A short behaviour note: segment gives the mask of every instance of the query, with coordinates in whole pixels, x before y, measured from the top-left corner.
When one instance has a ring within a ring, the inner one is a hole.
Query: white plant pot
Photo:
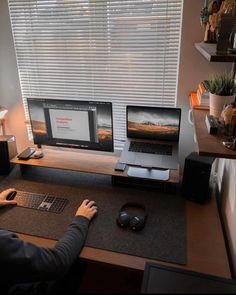
[[[210,93],[209,98],[209,107],[210,115],[215,116],[213,117],[219,118],[221,115],[223,109],[226,104],[229,104],[233,102],[234,100],[234,95],[228,96],[222,96]]]

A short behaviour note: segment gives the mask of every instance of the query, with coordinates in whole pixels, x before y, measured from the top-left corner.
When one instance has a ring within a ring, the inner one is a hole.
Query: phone
[[[26,160],[30,158],[30,157],[36,150],[37,149],[33,147],[29,147],[27,148],[17,156],[18,158],[18,159],[22,160]]]
[[[116,171],[124,171],[126,167],[126,163],[117,162],[115,168]]]

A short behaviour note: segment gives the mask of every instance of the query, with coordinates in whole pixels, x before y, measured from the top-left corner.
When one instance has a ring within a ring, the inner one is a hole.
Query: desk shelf
[[[66,150],[62,148],[51,148],[44,148],[44,157],[39,159],[20,160],[16,157],[11,160],[11,163],[21,165],[22,167],[29,166],[34,166],[51,168],[68,170],[81,172],[88,173],[93,173],[106,175],[119,177],[129,179],[133,179],[127,176],[128,164],[124,172],[115,171],[115,166],[120,157],[113,154],[109,155],[103,154],[104,155],[87,152],[80,151],[74,149]],[[164,182],[168,183],[178,183],[180,179],[179,173],[179,169],[175,170],[170,170],[170,179]],[[151,180],[154,181],[161,182],[161,180]]]

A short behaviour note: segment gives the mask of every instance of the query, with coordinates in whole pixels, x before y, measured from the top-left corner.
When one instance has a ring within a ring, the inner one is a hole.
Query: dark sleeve
[[[53,280],[65,274],[75,260],[82,248],[84,244],[88,230],[89,220],[82,216],[77,216],[69,226],[65,234],[56,244],[53,248],[44,248],[22,240],[15,234],[4,230],[0,230],[0,263],[2,275],[0,279],[18,282],[26,282],[44,280]]]

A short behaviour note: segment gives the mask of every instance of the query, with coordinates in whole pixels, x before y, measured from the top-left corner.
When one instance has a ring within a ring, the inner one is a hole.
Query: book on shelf
[[[208,85],[208,80],[203,80],[202,83],[207,91],[209,92]]]
[[[209,106],[209,92],[204,82],[200,82],[198,85],[197,92],[197,97],[199,104],[199,105],[204,106]]]
[[[205,80],[201,82],[198,84],[198,89],[200,93],[204,96],[209,96],[209,91],[207,85],[207,80]]]
[[[192,91],[190,94],[190,104],[192,108],[197,109],[203,109],[208,110],[209,108],[209,106],[201,105],[199,105],[199,102],[197,97],[197,93],[196,91]]]
[[[209,106],[209,96],[207,97],[202,96],[200,92],[199,91],[198,89],[197,91],[197,97],[199,105]]]

